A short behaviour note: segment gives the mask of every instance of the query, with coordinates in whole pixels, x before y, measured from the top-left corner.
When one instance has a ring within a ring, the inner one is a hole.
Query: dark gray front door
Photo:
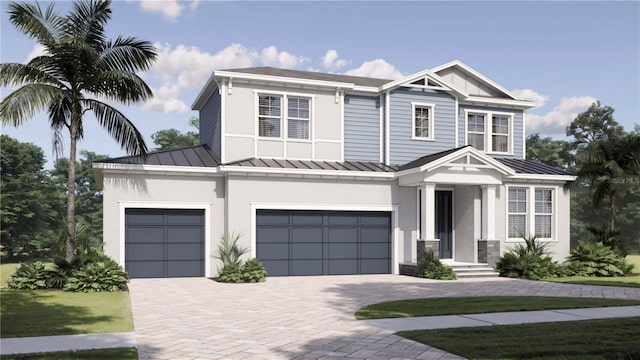
[[[204,210],[178,209],[127,209],[125,213],[125,268],[132,278],[177,277],[204,277]]]
[[[378,274],[391,272],[391,221],[389,212],[311,211],[258,210],[256,217],[256,235],[257,257],[264,265],[269,276],[328,275],[355,274]]]
[[[452,208],[452,191],[436,191],[435,195],[436,235],[440,240],[440,258],[444,259],[448,259],[452,258],[452,239],[453,235]]]

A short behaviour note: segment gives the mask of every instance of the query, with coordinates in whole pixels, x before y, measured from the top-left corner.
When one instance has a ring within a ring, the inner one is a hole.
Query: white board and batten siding
[[[368,96],[346,95],[344,101],[344,159],[347,161],[379,162],[380,142],[380,99],[378,96],[372,97]]]

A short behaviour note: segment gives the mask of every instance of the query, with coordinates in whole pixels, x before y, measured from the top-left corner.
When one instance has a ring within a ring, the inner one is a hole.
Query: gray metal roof
[[[359,86],[378,87],[393,81],[394,80],[364,77],[334,74],[286,69],[282,69],[270,67],[255,67],[252,68],[226,69],[222,71],[272,76],[295,78],[324,81],[352,83]]]
[[[183,166],[204,167],[218,167],[220,163],[209,149],[203,145],[148,153],[147,160],[143,160],[139,157],[135,156],[126,156],[98,161],[102,163],[133,164],[154,165]]]
[[[350,161],[341,162],[319,161],[297,160],[260,159],[256,158],[252,158],[224,164],[228,166],[251,167],[256,168],[272,168],[291,169],[314,170],[328,170],[351,171],[374,172],[395,172],[398,168],[394,166],[388,166],[381,163],[368,162]]]
[[[419,158],[400,166],[397,171],[401,171],[418,167],[422,166],[443,157],[455,152],[468,146],[460,147],[432,154],[427,155]]]
[[[516,173],[527,174],[550,175],[567,175],[571,176],[575,174],[568,172],[564,171],[548,165],[533,161],[529,160],[520,159],[498,158],[497,160],[516,171]]]

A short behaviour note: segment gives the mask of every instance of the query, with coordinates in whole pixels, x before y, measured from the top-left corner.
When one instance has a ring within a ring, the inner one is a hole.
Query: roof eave
[[[460,100],[461,103],[466,104],[472,104],[495,105],[503,105],[521,108],[526,109],[532,108],[536,106],[533,102],[522,100],[517,100],[494,98],[490,98],[470,96]]]
[[[92,164],[94,171],[135,171],[152,172],[175,173],[189,173],[212,174],[220,173],[218,167],[209,167],[187,166],[161,165],[132,164],[110,163],[101,163],[97,162]]]
[[[298,78],[278,76],[244,73],[225,70],[214,71],[213,76],[221,78],[241,79],[248,80],[255,80],[259,81],[287,83],[293,84],[315,86],[336,89],[334,88],[349,90],[347,89],[352,89],[356,86],[354,83],[326,81],[322,80],[313,80]]]
[[[544,174],[534,174],[520,173],[516,173],[515,175],[507,177],[508,179],[521,180],[537,180],[548,181],[571,182],[577,180],[577,176],[571,175],[566,175]]]
[[[220,172],[239,173],[275,174],[288,175],[286,174],[295,175],[318,176],[332,176],[354,178],[362,177],[363,178],[369,178],[392,179],[395,177],[395,173],[391,172],[356,171],[342,170],[321,170],[303,169],[281,168],[249,167],[247,166],[220,165]]]
[[[450,62],[430,69],[434,73],[452,67],[457,66],[477,77],[488,84],[515,100],[519,99],[509,91],[503,87],[488,78],[479,72],[459,60],[454,60]]]

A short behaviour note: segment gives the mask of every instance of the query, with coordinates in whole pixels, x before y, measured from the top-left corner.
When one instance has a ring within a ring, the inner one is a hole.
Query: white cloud
[[[330,71],[336,71],[348,64],[348,61],[344,59],[340,59],[336,50],[331,49],[326,52],[322,59],[322,63],[325,68]]]
[[[561,99],[560,104],[555,107],[549,112],[543,115],[531,114],[527,114],[526,123],[527,133],[531,134],[535,133],[539,133],[547,135],[560,134],[565,134],[566,128],[575,118],[580,113],[587,109],[590,105],[596,101],[596,98],[589,96],[575,96]]]
[[[200,3],[200,0],[195,0],[193,1],[192,1],[189,7],[190,7],[190,11],[193,12],[197,9]]]
[[[271,46],[263,49],[260,54],[260,62],[264,65],[277,67],[284,68],[295,68],[308,60],[302,56],[297,56],[284,51],[279,52],[275,46]]]
[[[158,88],[152,88],[154,96],[151,100],[143,104],[140,108],[146,111],[159,111],[165,113],[182,113],[189,110],[187,104],[178,98],[180,92],[178,86],[162,86]]]
[[[43,55],[45,55],[45,46],[44,46],[40,44],[35,44],[31,51],[27,56],[24,61],[24,63],[27,63],[36,57]]]
[[[543,106],[549,98],[549,96],[540,94],[535,91],[536,90],[530,89],[516,89],[511,91],[511,93],[520,99],[530,101],[534,103],[538,107]]]
[[[361,76],[377,78],[388,79],[399,79],[404,77],[395,67],[387,62],[383,59],[376,59],[374,60],[365,62],[359,67],[345,72],[346,75]]]
[[[140,0],[140,7],[143,11],[151,13],[160,13],[165,16],[168,20],[175,20],[181,14],[184,7],[176,0]]]

